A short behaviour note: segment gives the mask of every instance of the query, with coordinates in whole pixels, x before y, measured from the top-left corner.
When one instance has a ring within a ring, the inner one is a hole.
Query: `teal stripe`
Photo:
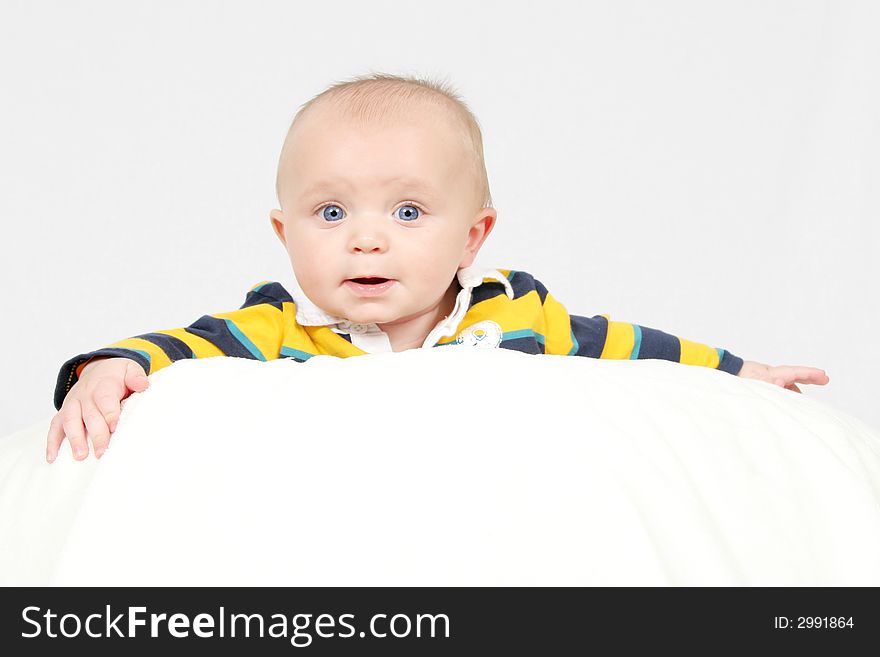
[[[286,346],[282,346],[280,352],[281,356],[290,356],[305,360],[309,359],[316,354],[312,354]]]
[[[260,285],[259,285],[251,290],[251,291],[255,292],[259,292],[259,290],[266,286],[269,283],[265,283]]]
[[[642,337],[642,333],[640,325],[633,324],[634,330],[634,345],[630,359],[638,359]]]
[[[516,271],[512,270],[511,270],[507,276],[508,280],[511,281],[516,273]]]
[[[579,344],[572,329],[571,334],[571,338],[573,346],[568,355],[575,355],[579,348]]]
[[[151,367],[151,356],[148,352],[138,349],[130,349],[129,347],[130,350],[135,352],[139,354],[145,358],[150,366],[147,371],[150,371]]]
[[[716,352],[718,353],[719,361],[719,366],[720,366],[722,359],[723,361],[723,356],[725,352],[725,350],[720,348],[716,348]]]
[[[523,330],[512,331],[503,333],[502,340],[509,340],[527,337],[534,337],[542,346],[545,342],[545,337],[531,329],[521,329]]]
[[[224,319],[225,322],[229,330],[236,339],[257,359],[262,361],[266,361],[265,357],[252,341],[229,319]]]

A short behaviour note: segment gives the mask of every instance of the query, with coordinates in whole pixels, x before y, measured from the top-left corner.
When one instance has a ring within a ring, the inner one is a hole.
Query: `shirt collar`
[[[425,344],[435,344],[441,337],[453,334],[469,308],[472,291],[487,279],[502,283],[509,298],[514,299],[514,293],[508,278],[495,269],[474,265],[457,270],[457,279],[462,289],[457,296],[453,312],[437,324],[426,339]],[[331,315],[320,308],[307,297],[295,279],[290,291],[296,307],[296,322],[303,326],[327,326],[346,331],[350,328],[352,323],[344,318]]]

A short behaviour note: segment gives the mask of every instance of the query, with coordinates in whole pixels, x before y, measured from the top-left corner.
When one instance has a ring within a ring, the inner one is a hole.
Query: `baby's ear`
[[[284,245],[286,246],[286,241],[284,219],[282,211],[277,209],[270,210],[270,222],[274,231]]]
[[[484,207],[477,215],[474,222],[469,230],[465,247],[465,253],[459,267],[466,267],[472,265],[480,249],[493,228],[497,218],[497,213],[495,209],[490,207]]]

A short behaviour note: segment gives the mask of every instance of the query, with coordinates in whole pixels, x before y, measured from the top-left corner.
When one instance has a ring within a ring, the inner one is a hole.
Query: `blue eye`
[[[343,216],[343,211],[339,206],[332,204],[323,207],[323,218],[326,220],[331,222],[340,220]]]
[[[401,214],[397,215],[401,220],[406,221],[413,221],[419,218],[420,214],[420,210],[412,205],[403,205],[398,210]]]

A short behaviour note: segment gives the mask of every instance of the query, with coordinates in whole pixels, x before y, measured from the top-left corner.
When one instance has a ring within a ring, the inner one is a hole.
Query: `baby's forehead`
[[[354,108],[330,102],[313,104],[300,114],[292,126],[284,145],[278,173],[279,198],[285,180],[295,188],[309,189],[329,176],[340,177],[340,168],[350,156],[363,153],[370,164],[368,175],[384,181],[390,178],[401,177],[401,173],[415,174],[434,189],[444,189],[452,185],[462,188],[461,176],[469,177],[478,153],[465,123],[448,107],[419,101],[402,109],[398,107],[373,108],[367,107]],[[399,140],[393,139],[396,132],[413,131],[412,140],[405,136]],[[384,150],[384,137],[394,145]],[[350,138],[354,146],[349,150],[345,145]],[[354,168],[363,170],[359,163],[354,162]],[[424,134],[430,135],[429,142],[424,142]],[[333,144],[333,148],[325,148],[324,144]],[[297,191],[297,197],[305,194]]]
[[[291,156],[297,177],[310,179],[330,171],[336,173],[341,169],[363,170],[367,167],[371,175],[383,179],[396,172],[398,177],[410,178],[401,173],[407,170],[424,180],[431,180],[436,184],[453,180],[473,159],[472,149],[466,137],[449,121],[440,121],[435,117],[419,120],[413,117],[367,122],[351,121],[328,112],[323,115],[314,114],[294,139]]]
[[[444,138],[451,137],[461,138],[466,136],[466,125],[451,107],[422,100],[405,107],[396,105],[369,107],[354,107],[329,101],[312,105],[303,114],[294,129],[304,133],[317,127],[340,126],[365,132],[379,130],[392,132],[409,130],[414,125]]]

